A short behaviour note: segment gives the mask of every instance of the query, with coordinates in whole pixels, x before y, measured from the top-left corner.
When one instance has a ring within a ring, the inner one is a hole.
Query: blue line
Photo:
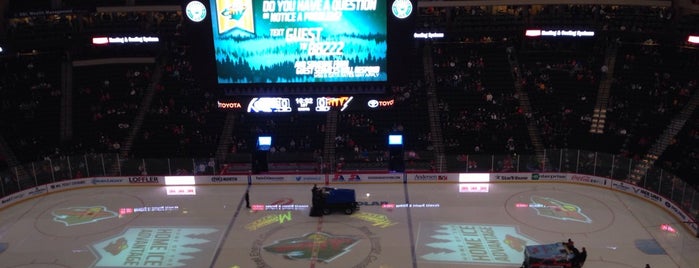
[[[228,236],[240,212],[244,202],[245,202],[245,196],[243,195],[232,218],[229,223],[227,228],[224,234],[218,244],[214,256],[210,265],[211,268],[213,268],[221,252],[223,243]],[[250,187],[249,183],[246,188],[246,191],[248,191]]]
[[[407,210],[406,209],[407,213],[408,222],[407,220],[408,226],[410,243],[410,247],[412,260],[412,266],[413,268],[417,268],[417,260],[415,251],[416,247],[413,232],[412,220],[411,211],[410,205],[408,205]],[[408,184],[404,182],[404,188],[405,200],[406,204],[410,204],[410,202],[408,190]]]

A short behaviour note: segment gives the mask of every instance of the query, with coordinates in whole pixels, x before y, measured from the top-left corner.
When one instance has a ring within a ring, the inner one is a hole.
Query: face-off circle
[[[127,225],[138,217],[138,214],[132,213],[125,213],[125,210],[142,207],[144,203],[139,197],[125,194],[109,193],[105,194],[99,194],[70,199],[56,203],[46,209],[35,219],[34,224],[37,231],[47,236],[62,237],[83,237],[89,235],[97,234],[120,228]]]
[[[599,199],[576,192],[572,192],[557,190],[536,190],[518,193],[509,198],[506,203],[505,209],[512,218],[530,228],[549,232],[572,233],[588,233],[603,230],[611,226],[615,218],[614,214],[610,207]]]

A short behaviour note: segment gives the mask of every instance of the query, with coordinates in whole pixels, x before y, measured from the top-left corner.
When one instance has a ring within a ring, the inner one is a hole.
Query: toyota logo
[[[372,100],[368,101],[368,107],[373,108],[377,108],[379,106],[379,102],[376,100]]]

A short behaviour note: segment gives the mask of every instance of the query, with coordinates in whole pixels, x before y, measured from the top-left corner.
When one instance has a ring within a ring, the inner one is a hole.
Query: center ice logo
[[[317,260],[327,263],[341,256],[350,250],[353,246],[359,242],[359,238],[352,236],[338,236],[323,232],[313,232],[300,237],[291,238],[277,241],[270,245],[262,247],[264,250],[273,253],[282,255],[287,258],[298,260]]]
[[[95,206],[91,207],[75,207],[63,208],[52,211],[52,215],[54,216],[53,220],[65,224],[65,226],[70,226],[91,223],[116,217],[118,214],[115,212],[109,210],[103,206]]]

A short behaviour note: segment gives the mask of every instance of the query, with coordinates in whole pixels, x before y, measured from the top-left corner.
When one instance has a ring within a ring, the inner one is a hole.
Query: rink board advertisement
[[[263,174],[259,175],[250,175],[250,182],[253,184],[290,184],[294,183],[311,184],[324,184],[326,175],[322,174],[293,174],[289,175],[273,174]]]
[[[416,174],[410,173],[406,174],[406,178],[407,182],[414,183],[431,183],[438,182],[436,183],[454,182],[458,182],[460,174],[458,173],[445,173],[423,174]]]
[[[655,204],[664,209],[674,216],[691,230],[692,230],[695,236],[699,235],[699,226],[694,221],[697,219],[693,219],[677,205],[672,201],[665,198],[656,193],[628,183],[611,180],[611,188],[630,194]]]
[[[47,193],[48,193],[48,189],[46,185],[40,185],[42,186],[33,187],[13,194],[0,199],[0,208],[2,208],[21,201]]]
[[[222,175],[218,176],[195,176],[196,185],[217,184],[248,184],[248,175]]]
[[[128,179],[123,177],[96,177],[91,179],[89,183],[92,185],[128,185],[129,183]]]
[[[493,181],[530,181],[532,176],[532,173],[491,173],[490,176],[490,180]]]
[[[213,46],[216,63],[217,79],[219,84],[311,83],[322,82],[387,82],[387,41],[388,37],[387,8],[387,1],[369,0],[343,0],[321,1],[293,0],[210,0],[212,15]]]
[[[71,180],[58,182],[47,184],[48,191],[51,192],[61,191],[71,189],[89,186],[91,185],[91,182],[95,179],[73,179],[75,180]]]
[[[369,183],[403,183],[403,173],[336,173],[331,175],[329,179],[329,184],[346,184]]]
[[[595,176],[582,174],[566,174],[567,178],[568,176],[568,181],[572,182],[589,184],[594,185],[605,187],[610,187],[610,185],[609,181],[612,181],[605,178]]]

